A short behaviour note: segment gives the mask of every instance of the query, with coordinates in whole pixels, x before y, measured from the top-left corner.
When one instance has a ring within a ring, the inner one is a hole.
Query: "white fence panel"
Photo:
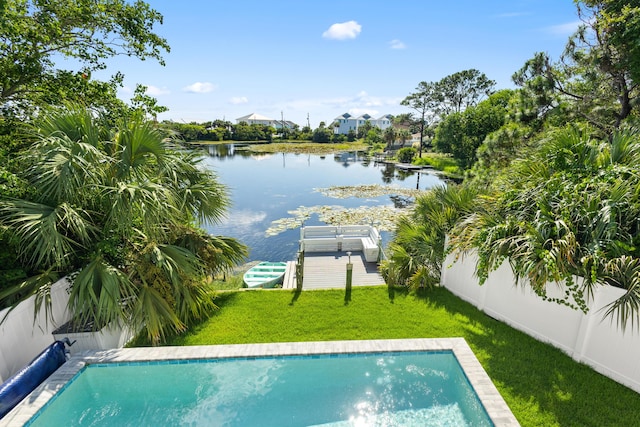
[[[585,336],[576,352],[575,359],[594,367],[599,372],[635,390],[640,392],[640,332],[629,327],[624,332],[618,327],[614,318],[604,318],[606,306],[623,294],[624,290],[611,287],[603,287],[596,292],[592,309],[585,320]]]
[[[507,262],[490,274],[484,285],[480,287],[474,272],[477,257],[473,254],[457,259],[452,255],[448,256],[443,267],[441,284],[459,297],[471,303],[491,316],[504,322],[542,341],[547,342],[563,350],[577,361],[588,364],[597,371],[627,386],[640,393],[640,331],[629,329],[624,334],[611,319],[603,319],[605,307],[622,294],[624,290],[605,286],[597,287],[592,300],[588,301],[589,310],[587,314],[553,302],[545,301],[534,293],[524,282],[516,287],[515,278]],[[564,290],[556,283],[547,284],[548,296],[557,297],[564,295]]]
[[[54,341],[52,331],[69,320],[67,309],[68,296],[67,291],[68,284],[65,278],[52,285],[52,320],[46,317],[43,306],[34,321],[34,296],[23,302],[7,315],[8,309],[0,311],[0,320],[4,319],[0,326],[0,382],[4,381],[25,366],[49,345]]]
[[[474,270],[475,262],[470,262],[466,257],[462,257],[456,261],[454,255],[449,255],[445,260],[442,268],[441,279],[441,285],[445,287],[458,296],[463,299],[482,309],[484,305],[484,297],[485,291],[482,287],[473,285],[478,283],[478,279],[474,275]]]
[[[501,267],[490,274],[485,285],[484,294],[484,305],[481,309],[489,314],[514,326],[518,329],[541,341],[549,343],[561,349],[569,354],[572,354],[580,327],[582,312],[570,309],[565,306],[544,300],[540,297],[529,287],[527,282],[522,282],[516,285],[514,276],[508,263],[504,262]],[[557,283],[547,285],[549,296],[554,297],[561,297],[563,292]]]

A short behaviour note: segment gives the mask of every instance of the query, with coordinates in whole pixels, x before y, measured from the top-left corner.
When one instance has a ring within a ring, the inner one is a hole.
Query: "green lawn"
[[[171,341],[169,345],[186,345],[308,341],[448,337],[464,337],[522,425],[527,426],[640,426],[640,395],[578,363],[557,349],[537,341],[487,316],[441,287],[417,296],[385,287],[353,288],[351,295],[346,295],[344,290],[294,292],[281,290],[267,291],[242,291],[221,293],[216,300],[221,309],[208,320],[192,328],[190,332]]]

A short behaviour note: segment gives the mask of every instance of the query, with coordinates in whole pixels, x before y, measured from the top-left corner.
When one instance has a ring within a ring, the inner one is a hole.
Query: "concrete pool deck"
[[[227,358],[324,354],[365,353],[374,353],[412,351],[444,351],[449,350],[453,352],[495,426],[519,426],[518,422],[466,342],[463,338],[443,338],[441,339],[418,339],[306,342],[196,346],[128,348],[98,351],[87,351],[72,357],[52,375],[0,421],[0,427],[19,426],[23,425],[79,372],[86,364],[150,361]]]

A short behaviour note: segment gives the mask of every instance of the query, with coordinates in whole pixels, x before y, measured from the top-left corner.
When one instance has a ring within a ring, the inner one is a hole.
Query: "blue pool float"
[[[0,420],[8,413],[30,393],[63,364],[67,359],[67,355],[68,351],[64,345],[71,346],[72,344],[67,337],[64,341],[56,341],[44,350],[25,367],[11,377],[0,386]]]

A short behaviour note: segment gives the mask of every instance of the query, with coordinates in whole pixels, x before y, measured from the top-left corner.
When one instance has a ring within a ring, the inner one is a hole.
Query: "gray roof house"
[[[256,113],[251,113],[251,114],[237,118],[236,121],[237,124],[244,122],[250,125],[253,124],[257,124],[269,126],[279,129],[285,127],[289,129],[293,129],[296,125],[296,124],[290,121],[286,121],[273,119]]]

